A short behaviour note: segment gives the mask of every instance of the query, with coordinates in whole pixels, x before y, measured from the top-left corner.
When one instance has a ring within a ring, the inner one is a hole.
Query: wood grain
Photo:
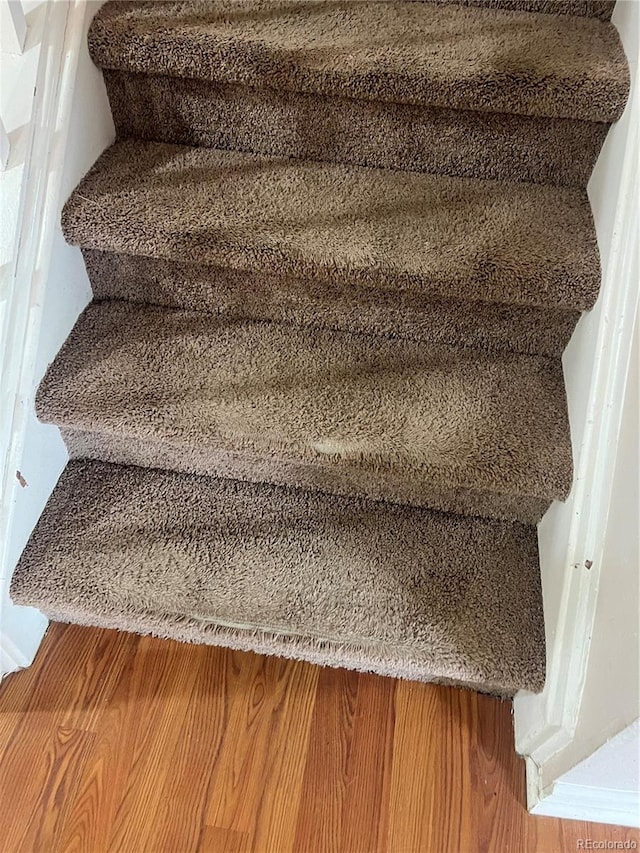
[[[392,679],[385,679],[370,675],[357,675],[357,698],[353,723],[353,734],[350,746],[344,803],[345,818],[342,823],[342,833],[340,849],[348,851],[383,851],[386,847],[389,811],[388,807],[393,755],[393,735],[395,723],[395,696],[396,682]]]
[[[306,761],[294,846],[295,850],[336,850],[340,847],[348,771],[349,755],[352,738],[358,680],[357,674],[345,670],[325,668],[320,671],[316,693],[312,730],[314,735],[310,740]]]
[[[622,828],[530,817],[525,810],[524,766],[513,750],[511,704],[457,689],[405,682],[201,646],[193,646],[101,630],[52,625],[32,668],[8,677],[0,687],[0,799],[2,803],[1,853],[334,853],[502,853],[574,851],[578,839],[640,842],[640,833]]]
[[[77,790],[94,736],[94,734],[72,729],[58,728],[53,734],[44,758],[44,773],[41,779],[38,795],[18,848],[25,853],[37,850],[54,849],[59,846],[59,837],[64,826],[66,814],[74,801]]]
[[[81,853],[106,849],[106,841],[110,836],[121,793],[120,789],[121,781],[127,777],[129,755],[124,747],[127,736],[125,730],[129,697],[133,692],[131,687],[139,638],[129,634],[128,659],[122,661],[120,668],[113,673],[109,703],[105,706],[95,730],[95,741],[60,838],[60,849],[68,853]],[[70,673],[60,672],[62,679],[70,677]],[[57,630],[59,626],[54,626],[50,631]],[[41,665],[39,657],[35,666]]]
[[[107,849],[117,851],[150,851],[150,825],[139,819],[140,815],[154,815],[153,827],[167,806],[162,797],[162,790],[173,771],[171,759],[178,743],[183,740],[183,732],[196,664],[198,648],[193,646],[180,647],[172,642],[161,655],[156,642],[144,636],[137,647],[133,671],[120,734],[124,765],[116,785],[121,793],[113,820]]]

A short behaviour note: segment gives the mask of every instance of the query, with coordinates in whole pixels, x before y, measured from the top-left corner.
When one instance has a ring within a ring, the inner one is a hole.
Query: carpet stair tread
[[[544,630],[535,527],[467,517],[270,486],[87,461],[72,461],[64,472],[24,552],[12,580],[11,595],[15,603],[38,607],[52,619],[150,633],[185,641],[223,645],[412,679],[444,681],[510,697],[519,689],[541,690],[545,669]]]
[[[617,31],[611,24],[594,18],[543,14],[461,5],[384,0],[380,2],[283,0],[181,0],[177,2],[110,2],[97,13],[88,36],[93,60],[102,68],[201,79],[255,87],[449,108],[609,122],[620,117],[629,89],[628,69]]]
[[[577,311],[593,305],[601,282],[598,249],[588,198],[583,189],[440,176],[309,161],[295,161],[245,153],[127,140],[110,147],[72,194],[63,211],[63,229],[67,240],[84,248],[256,271],[322,282],[476,302],[523,305]]]
[[[234,478],[268,482],[531,522],[537,521],[553,499],[565,497],[571,484],[572,459],[560,360],[506,353],[486,354],[479,360],[474,349],[448,347],[267,322],[229,321],[191,312],[139,306],[124,302],[95,303],[85,311],[42,382],[36,399],[39,418],[60,427],[73,455]]]

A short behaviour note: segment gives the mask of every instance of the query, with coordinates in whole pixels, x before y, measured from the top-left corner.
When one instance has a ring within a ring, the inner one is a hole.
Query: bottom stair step
[[[536,532],[531,526],[286,488],[84,460],[70,462],[23,554],[12,581],[11,596],[16,603],[38,607],[52,619],[148,633],[184,641],[213,644],[412,679],[443,681],[509,697],[519,689],[540,690],[545,680],[545,644]]]

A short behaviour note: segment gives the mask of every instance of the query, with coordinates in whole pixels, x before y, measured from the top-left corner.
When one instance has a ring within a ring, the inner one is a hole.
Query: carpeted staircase
[[[119,137],[72,194],[63,211],[64,236],[82,249],[95,295],[38,390],[37,413],[61,429],[72,457],[18,565],[10,591],[15,602],[37,606],[54,619],[146,632],[417,679],[457,683],[501,695],[542,688],[545,674],[545,640],[535,526],[552,501],[565,499],[571,486],[572,458],[560,356],[582,311],[593,306],[601,280],[597,244],[585,186],[610,124],[621,115],[629,88],[627,65],[607,0],[381,0],[185,0],[181,2],[110,2],[99,11],[89,31],[90,54],[103,71]]]

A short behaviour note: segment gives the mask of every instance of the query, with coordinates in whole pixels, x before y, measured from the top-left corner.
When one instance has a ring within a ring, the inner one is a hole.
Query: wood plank
[[[217,827],[206,826],[204,827],[199,848],[200,853],[242,853],[249,848],[250,842],[247,835],[236,831]]]
[[[510,703],[457,689],[398,681],[278,659],[90,629],[52,625],[32,668],[9,676],[0,687],[0,794],[2,805],[2,853],[147,853],[419,853],[529,853],[575,850],[578,839],[640,843],[640,833],[631,829],[532,817],[525,810],[524,764],[514,751]]]
[[[292,815],[298,813],[302,791],[302,783],[312,726],[320,669],[306,664],[280,661],[280,667],[289,672],[287,687],[280,704],[276,709],[271,721],[268,743],[268,752],[262,779],[262,788],[252,841],[252,851],[272,851],[276,853],[287,853],[294,850],[295,831],[296,827]]]
[[[386,849],[401,850],[437,849],[442,852],[458,853],[472,828],[469,771],[474,694],[434,685],[399,682],[396,691],[396,717],[390,799],[390,815]],[[447,796],[444,809],[443,796]]]
[[[291,812],[300,797],[300,784],[307,748],[307,741],[319,670],[302,663],[237,653],[230,655],[233,664],[228,669],[227,692],[230,702],[226,729],[216,765],[209,783],[210,805],[205,825],[231,831],[246,839],[247,849],[277,849],[281,853],[291,849]]]
[[[353,727],[353,737],[348,761],[341,848],[346,853],[353,851],[385,851],[388,822],[391,770],[393,759],[393,734],[395,723],[395,701],[396,681],[392,679],[382,679],[372,675],[359,675],[357,696]]]
[[[66,815],[73,802],[83,768],[86,763],[95,734],[71,729],[58,728],[44,757],[45,772],[40,792],[20,843],[17,848],[22,853],[45,853],[50,850],[60,849],[59,839]]]
[[[134,660],[129,695],[125,703],[121,737],[118,750],[120,777],[114,781],[121,793],[113,821],[107,851],[151,851],[149,844],[150,832],[167,805],[162,798],[163,787],[173,770],[170,760],[181,735],[191,691],[194,662],[198,660],[199,648],[167,640],[161,646],[154,638],[142,637],[139,642]]]
[[[342,835],[348,771],[358,688],[359,674],[345,670],[327,668],[320,671],[317,687],[316,702],[303,782],[294,846],[295,850],[339,850]]]
[[[52,624],[47,635],[47,672],[35,666],[6,679],[2,686],[2,704],[3,712],[0,716],[0,751],[4,752],[22,729],[26,728],[31,739],[36,730],[52,731],[56,727],[75,728],[92,731],[97,718],[108,706],[120,671],[128,659],[138,637],[120,632],[92,632],[78,626]],[[68,677],[68,672],[73,672],[73,678]]]
[[[169,761],[171,770],[164,783],[161,799],[165,806],[156,827],[149,833],[148,843],[151,850],[173,850],[187,853],[203,849],[203,837],[207,837],[204,825],[206,813],[211,795],[210,784],[212,768],[216,766],[221,743],[228,721],[228,697],[226,685],[229,656],[223,648],[195,647],[193,685],[180,735]],[[236,837],[234,844],[240,843]]]
[[[526,837],[526,825],[528,816],[524,806],[526,802],[526,788],[524,770],[524,763],[515,751],[512,727],[512,706],[510,702],[497,701],[487,696],[477,696],[475,701],[476,713],[474,723],[473,749],[470,781],[473,800],[473,822],[476,829],[479,849],[508,850],[513,838]]]
[[[0,718],[0,800],[3,804],[3,843],[10,849],[19,849],[19,841],[30,821],[32,813],[37,811],[59,763],[76,762],[76,739],[72,737],[60,742],[60,731],[91,732],[110,703],[119,672],[137,638],[113,632],[90,632],[75,626],[53,625],[46,638],[46,669],[36,666],[7,678],[0,688],[2,698]],[[84,746],[94,740],[80,738]],[[56,833],[61,828],[55,823]],[[70,799],[67,789],[65,800]]]
[[[120,802],[122,788],[128,775],[130,763],[129,745],[128,708],[134,698],[132,684],[136,670],[136,654],[139,638],[131,634],[130,656],[120,673],[108,707],[96,732],[96,739],[78,787],[77,793],[67,816],[60,841],[60,849],[68,853],[104,853],[107,849],[117,808]],[[106,635],[112,635],[116,632],[102,632]]]

